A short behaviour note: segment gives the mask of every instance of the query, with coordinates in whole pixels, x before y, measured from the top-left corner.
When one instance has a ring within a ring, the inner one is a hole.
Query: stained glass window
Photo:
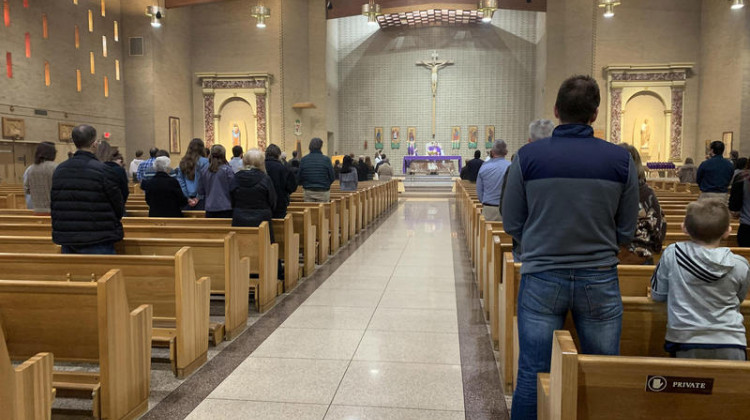
[[[79,26],[75,24],[74,28],[75,48],[78,49],[80,48],[80,35]]]
[[[76,72],[76,80],[77,92],[81,92],[82,88],[81,77],[81,73],[80,69],[77,69]]]
[[[120,63],[118,59],[116,59],[115,62],[115,72],[116,80],[120,81]]]
[[[45,86],[50,86],[51,82],[50,77],[50,67],[49,62],[45,61],[44,64],[44,74]]]
[[[95,74],[95,59],[93,51],[91,52],[90,53],[90,70],[91,74]]]
[[[109,97],[109,90],[108,77],[105,76],[104,79],[104,95],[105,97]]]
[[[88,12],[88,18],[89,32],[93,32],[94,28],[93,27],[93,15],[92,10],[89,9]]]
[[[107,46],[107,40],[106,36],[102,36],[102,47],[103,57],[105,57],[106,58],[108,53]]]
[[[42,14],[42,34],[44,39],[48,39],[49,34],[48,31],[48,21],[47,16],[46,14]]]
[[[31,57],[31,43],[30,34],[31,33],[27,32],[25,34],[25,47],[26,57],[29,58]]]
[[[8,79],[13,77],[12,64],[12,55],[9,51],[6,54],[6,63],[7,75]]]
[[[117,42],[119,41],[119,26],[117,21],[114,21],[114,41]]]

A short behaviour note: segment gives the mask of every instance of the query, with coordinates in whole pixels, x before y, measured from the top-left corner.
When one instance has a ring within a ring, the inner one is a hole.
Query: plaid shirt
[[[139,182],[143,180],[146,172],[153,166],[153,162],[156,160],[153,157],[141,163],[138,167],[137,173],[136,177]]]

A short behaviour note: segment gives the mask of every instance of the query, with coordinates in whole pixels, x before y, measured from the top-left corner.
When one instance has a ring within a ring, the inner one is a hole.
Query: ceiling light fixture
[[[165,16],[165,9],[157,5],[153,5],[151,6],[147,6],[145,14],[151,19],[151,26],[155,28],[160,27]]]
[[[374,0],[369,0],[368,4],[362,4],[362,15],[368,17],[368,25],[378,25],[377,17],[381,15],[381,9],[380,5],[374,2]]]
[[[731,0],[732,2],[731,9],[736,10],[742,9],[744,6],[744,0]]]
[[[621,3],[620,1],[616,0],[600,0],[599,6],[600,8],[604,8],[604,12],[603,16],[606,18],[612,18],[614,15],[614,7],[620,5]]]
[[[480,0],[478,4],[478,11],[483,14],[482,21],[486,23],[491,22],[493,14],[498,8],[498,0]]]
[[[270,8],[263,6],[262,3],[255,6],[251,8],[251,16],[257,19],[256,28],[266,28],[265,20],[270,17],[270,12],[271,14]]]

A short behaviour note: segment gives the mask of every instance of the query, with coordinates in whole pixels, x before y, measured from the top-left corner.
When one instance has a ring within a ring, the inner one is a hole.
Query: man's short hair
[[[725,146],[723,142],[716,140],[718,141],[714,141],[710,144],[710,148],[714,155],[720,156],[723,155],[723,154],[725,150]]]
[[[96,140],[97,133],[95,128],[89,125],[79,125],[73,129],[72,133],[72,137],[74,144],[77,149],[87,148],[92,146]]]
[[[314,151],[321,151],[323,144],[323,140],[317,137],[312,139],[311,140],[309,144],[309,149],[311,152]]]
[[[685,229],[692,239],[705,243],[711,243],[721,239],[728,229],[730,222],[730,214],[727,205],[723,201],[716,199],[705,199],[688,204],[684,221]]]
[[[685,164],[694,164],[694,162],[693,158],[689,157],[688,156],[685,160]]]
[[[233,147],[232,150],[233,157],[242,157],[243,153],[243,149],[241,146],[237,145]]]
[[[532,142],[546,138],[551,137],[555,127],[555,123],[553,121],[546,119],[539,119],[532,122],[529,126],[529,138]]]
[[[155,147],[149,150],[149,154],[151,158],[155,158],[157,153],[158,153],[159,149]]]
[[[166,150],[165,149],[161,149],[157,151],[154,157],[170,157],[170,153]]]
[[[563,82],[559,90],[555,105],[558,111],[559,116],[561,123],[575,123],[588,124],[593,120],[601,101],[600,90],[597,83],[592,77],[583,75],[578,75],[569,78]]]
[[[506,156],[508,152],[507,147],[507,145],[505,141],[499,139],[494,142],[491,152],[493,157],[502,157]]]
[[[295,149],[292,153],[293,158],[297,158],[298,154],[298,153]]]
[[[382,154],[381,155],[381,159],[386,159],[386,155],[384,153]]]
[[[143,155],[143,151],[141,150],[137,150],[135,153],[135,157],[138,158],[139,158]]]
[[[481,158],[481,151],[477,150],[474,153],[474,158],[477,159]]]
[[[739,157],[739,152],[736,150],[732,150],[730,153],[731,158],[734,159],[738,159]]]

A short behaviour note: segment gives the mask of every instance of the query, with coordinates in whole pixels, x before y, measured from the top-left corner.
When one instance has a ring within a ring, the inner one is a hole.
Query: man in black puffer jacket
[[[281,155],[281,150],[276,144],[270,144],[266,150],[265,169],[274,186],[276,194],[276,206],[273,212],[273,218],[282,219],[286,216],[287,208],[290,201],[290,196],[297,188],[297,182],[294,175],[279,159]]]
[[[58,166],[53,175],[51,194],[52,235],[54,243],[62,245],[62,253],[71,254],[115,254],[114,243],[123,239],[123,228],[121,222],[124,210],[123,198],[113,172],[97,159],[93,152],[97,149],[96,131],[93,127],[86,125],[79,125],[72,131],[72,138],[78,150],[72,157]]]

